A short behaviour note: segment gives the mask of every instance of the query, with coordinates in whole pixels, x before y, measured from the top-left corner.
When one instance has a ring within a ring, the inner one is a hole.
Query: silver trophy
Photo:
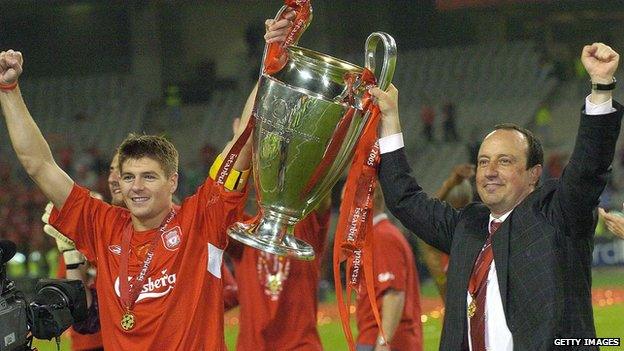
[[[363,68],[325,54],[291,45],[288,50],[288,60],[283,69],[272,75],[261,73],[254,108],[255,126],[253,132],[253,174],[261,215],[254,223],[246,224],[239,222],[228,228],[229,236],[240,242],[269,253],[304,260],[312,260],[315,256],[312,246],[293,235],[295,224],[307,216],[329,193],[352,158],[354,150],[369,114],[361,109],[362,105],[361,97],[367,89],[357,77],[361,77]],[[378,86],[385,90],[392,81],[396,62],[396,44],[391,36],[382,32],[374,32],[367,38],[365,46],[365,66],[378,77]],[[380,41],[383,45],[383,62],[380,73],[376,69],[376,50]],[[334,150],[331,164],[326,167],[319,167],[328,156],[330,143]],[[344,116],[350,108],[357,109],[346,126]]]

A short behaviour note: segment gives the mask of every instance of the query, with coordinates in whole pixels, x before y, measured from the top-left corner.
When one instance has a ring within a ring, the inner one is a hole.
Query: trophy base
[[[285,224],[278,220],[269,220],[263,217],[259,223],[246,224],[238,222],[228,228],[227,232],[230,237],[244,244],[260,250],[280,256],[285,256],[300,260],[309,261],[315,259],[315,253],[313,247],[304,241],[297,238],[289,233],[293,230],[292,225]]]

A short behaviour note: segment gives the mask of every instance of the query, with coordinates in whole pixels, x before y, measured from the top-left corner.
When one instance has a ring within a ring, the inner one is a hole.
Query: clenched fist
[[[581,56],[581,60],[593,83],[604,84],[608,84],[612,83],[614,74],[617,68],[619,61],[619,54],[610,47],[602,43],[592,43],[594,44],[584,46]]]
[[[8,85],[16,82],[18,78],[21,74],[23,70],[23,58],[21,52],[17,51],[9,50],[0,52],[0,84]]]

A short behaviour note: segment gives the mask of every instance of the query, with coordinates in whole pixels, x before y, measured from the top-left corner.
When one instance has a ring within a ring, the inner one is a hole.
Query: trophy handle
[[[397,51],[396,44],[394,38],[385,32],[373,32],[367,39],[365,45],[365,67],[374,73],[377,78],[378,76],[378,84],[379,88],[385,91],[392,81],[395,72]],[[377,74],[376,69],[376,50],[380,40],[383,44],[384,50],[383,62],[380,74]]]

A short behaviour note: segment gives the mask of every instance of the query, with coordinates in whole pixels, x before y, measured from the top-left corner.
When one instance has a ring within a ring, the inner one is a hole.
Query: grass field
[[[594,299],[596,300],[594,306],[594,314],[597,333],[599,337],[620,337],[624,342],[624,300],[609,300],[612,291],[624,291],[624,267],[615,269],[609,269],[595,270],[593,277]],[[318,326],[325,351],[338,351],[347,350],[346,343],[339,320],[336,319]],[[423,324],[424,343],[426,351],[437,350],[441,329],[441,318],[429,318]],[[230,350],[235,350],[235,342],[238,331],[237,327],[227,327],[225,331],[226,342]],[[432,283],[424,283],[421,288],[422,297],[432,298],[438,295]],[[40,351],[49,351],[56,350],[56,343],[47,341],[38,341],[36,345]],[[62,339],[61,351],[70,350],[67,338]],[[604,351],[617,350],[612,347],[604,347]]]

